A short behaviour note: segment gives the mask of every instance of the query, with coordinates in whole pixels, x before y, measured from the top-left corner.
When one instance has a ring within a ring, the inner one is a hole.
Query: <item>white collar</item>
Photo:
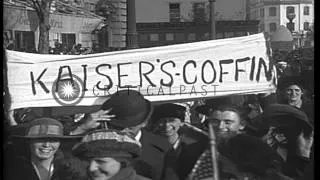
[[[180,137],[178,137],[178,138],[173,145],[173,148],[176,150],[178,147],[180,143]]]
[[[142,133],[140,129],[135,137],[135,140],[139,141],[139,143],[142,135]]]

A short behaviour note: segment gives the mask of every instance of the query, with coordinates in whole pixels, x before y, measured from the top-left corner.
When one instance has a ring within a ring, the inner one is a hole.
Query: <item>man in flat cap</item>
[[[269,129],[268,133],[262,138],[279,153],[285,162],[285,166],[284,173],[289,176],[295,178],[302,176],[304,170],[312,160],[313,132],[314,134],[313,125],[309,121],[307,115],[303,112],[289,105],[279,104],[273,104],[268,106],[265,110],[263,114],[263,121],[268,125]]]

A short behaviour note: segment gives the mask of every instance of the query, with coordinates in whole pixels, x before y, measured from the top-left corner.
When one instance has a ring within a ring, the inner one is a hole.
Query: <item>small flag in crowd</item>
[[[218,161],[220,169],[219,171],[220,177],[219,175],[219,180],[257,180],[257,177],[250,173],[244,172],[239,171],[239,170],[233,162],[228,158],[220,155]],[[213,172],[212,155],[211,151],[209,149],[205,150],[197,161],[189,176],[189,180],[214,180],[213,177]]]
[[[191,180],[202,180],[208,178],[208,179],[213,177],[213,168],[211,154],[209,150],[205,150],[197,161],[193,169],[192,169],[190,177],[191,177]]]

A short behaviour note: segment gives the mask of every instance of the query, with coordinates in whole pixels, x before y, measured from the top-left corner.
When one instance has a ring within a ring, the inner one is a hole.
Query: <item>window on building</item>
[[[142,42],[148,41],[148,34],[144,33],[139,33],[139,41],[143,41]]]
[[[185,39],[184,33],[175,33],[175,40],[180,41],[184,41]]]
[[[222,39],[223,37],[223,33],[216,33],[216,39]]]
[[[260,32],[264,32],[265,31],[265,27],[264,23],[260,23],[259,28],[260,28]]]
[[[241,32],[235,32],[235,37],[239,37],[247,35],[246,34],[246,32],[245,32],[239,31]]]
[[[169,6],[169,10],[170,22],[180,22],[180,4],[178,3],[170,3]]]
[[[287,27],[290,31],[294,31],[295,29],[295,23],[287,23],[287,25],[286,23]]]
[[[159,41],[159,34],[153,33],[151,34],[150,35],[150,41]]]
[[[304,30],[307,30],[305,31],[310,30],[310,26],[309,22],[304,22]]]
[[[166,33],[165,36],[165,40],[168,41],[173,41],[174,39],[174,34],[172,33]]]
[[[270,23],[269,26],[269,31],[271,32],[275,32],[277,28],[277,27],[276,23]]]
[[[61,33],[62,45],[67,47],[68,50],[71,50],[74,44],[75,45],[76,43],[76,38],[75,34],[69,33]]]
[[[229,38],[234,37],[234,32],[225,32],[224,35],[225,38]]]
[[[264,8],[261,8],[260,11],[260,17],[264,17]]]
[[[288,6],[286,9],[286,15],[288,16],[290,14],[295,14],[295,8],[292,6]]]
[[[35,39],[34,32],[30,31],[15,31],[14,34],[15,34],[14,45],[15,49],[19,51],[30,52],[34,50],[35,50]]]
[[[276,16],[276,7],[270,7],[269,10],[269,16]]]
[[[194,33],[189,33],[188,36],[188,40],[191,41],[195,41],[196,39],[196,34]]]
[[[311,13],[309,12],[310,10],[309,6],[305,6],[304,9],[304,15],[309,15]]]
[[[90,12],[95,12],[95,4],[93,3],[91,3],[90,2],[89,7]]]
[[[193,17],[194,15],[193,20],[196,22],[204,22],[205,20],[205,3],[194,3],[193,6]]]

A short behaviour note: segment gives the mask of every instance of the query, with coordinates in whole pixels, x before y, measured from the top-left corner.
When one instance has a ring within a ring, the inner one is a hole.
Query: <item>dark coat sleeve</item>
[[[310,172],[310,169],[312,172],[312,167],[310,167],[312,164],[312,159],[314,158],[309,158],[303,157],[296,155],[289,155],[287,158],[287,162],[285,163],[284,172],[287,176],[298,179],[308,175],[304,174],[308,167]]]
[[[271,104],[273,104],[277,103],[278,99],[277,101],[277,95],[274,93],[271,94],[265,97],[259,96],[259,98],[260,104],[262,109],[264,109]]]
[[[138,158],[134,160],[133,164],[136,171],[139,175],[155,180],[159,180],[161,178],[161,174],[163,167],[165,153],[168,151],[171,146],[167,141],[167,140],[163,138],[152,133],[146,131],[142,131],[142,135],[141,139],[142,149],[141,156]]]
[[[168,152],[165,157],[164,172],[163,170],[162,179],[165,180],[182,180],[186,179],[188,175],[191,171],[194,165],[200,156],[208,146],[209,140],[207,136],[189,128],[184,128],[180,136],[180,144],[176,150],[172,148]]]
[[[7,162],[4,168],[4,174],[5,180],[20,180],[24,179],[33,180],[39,180],[39,179],[30,161],[29,161],[24,157],[15,157],[11,159],[10,162]]]

